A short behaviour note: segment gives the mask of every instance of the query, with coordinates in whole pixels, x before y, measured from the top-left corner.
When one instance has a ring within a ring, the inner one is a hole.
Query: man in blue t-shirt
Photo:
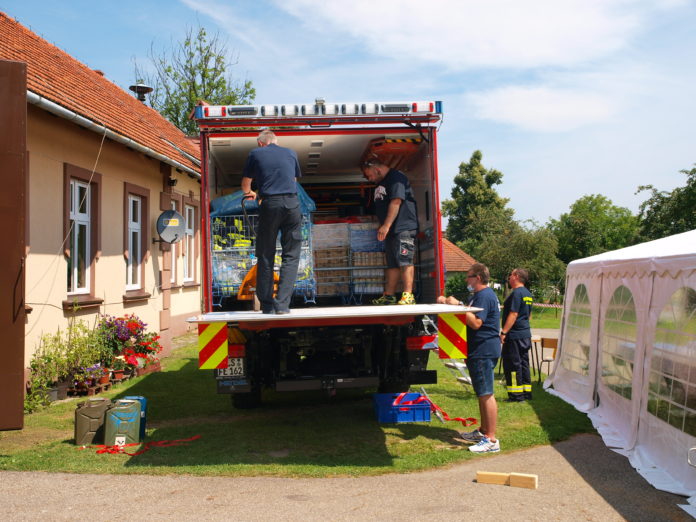
[[[377,159],[371,159],[360,165],[365,178],[376,185],[374,196],[375,211],[380,224],[377,235],[377,240],[385,242],[385,254],[387,266],[385,273],[385,284],[383,296],[374,300],[373,304],[385,305],[390,304],[398,304],[402,305],[415,304],[413,293],[415,241],[418,227],[416,202],[408,178],[400,171],[390,168]],[[402,295],[398,301],[395,295],[400,278],[402,285]]]
[[[256,293],[261,305],[262,312],[266,314],[288,314],[299,265],[302,239],[301,226],[302,217],[298,199],[296,181],[301,175],[297,154],[293,150],[278,146],[276,136],[271,130],[263,130],[258,136],[257,141],[258,147],[250,151],[243,171],[241,187],[244,192],[244,196],[256,199],[257,195],[251,188],[253,180],[256,185],[259,199],[259,220],[256,232],[256,246],[257,268]],[[273,297],[274,278],[273,274],[276,249],[276,241],[279,230],[281,235],[282,259],[280,270],[277,295]]]
[[[532,399],[532,391],[529,358],[529,351],[531,347],[531,333],[529,321],[531,315],[532,295],[525,286],[528,280],[528,272],[524,269],[518,268],[512,270],[508,278],[508,283],[512,291],[504,301],[501,333],[503,366],[508,394],[507,402],[521,402]]]
[[[468,354],[466,362],[475,392],[478,398],[481,422],[480,428],[460,435],[464,440],[473,444],[468,450],[477,453],[500,452],[500,442],[496,438],[497,416],[497,405],[494,394],[494,372],[501,350],[499,333],[500,307],[498,299],[494,291],[488,286],[490,275],[488,268],[480,263],[474,263],[467,273],[468,290],[475,293],[468,305],[483,309],[478,312],[466,312]],[[440,297],[438,303],[456,304],[456,299],[448,296],[447,300]]]

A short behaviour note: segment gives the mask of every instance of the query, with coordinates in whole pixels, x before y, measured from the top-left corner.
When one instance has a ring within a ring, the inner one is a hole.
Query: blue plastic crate
[[[417,404],[403,405],[394,405],[394,402],[400,394],[396,393],[389,393],[387,394],[373,394],[373,402],[378,422],[385,423],[430,422],[430,405],[426,402],[422,402]],[[406,402],[415,401],[422,396],[418,393],[408,393],[402,398],[401,403]]]

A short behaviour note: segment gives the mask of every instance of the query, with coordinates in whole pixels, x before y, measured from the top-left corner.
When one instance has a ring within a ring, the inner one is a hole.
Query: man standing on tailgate
[[[374,200],[376,212],[380,225],[377,235],[377,240],[385,242],[386,263],[384,295],[372,301],[373,304],[382,305],[396,304],[403,305],[416,304],[413,293],[415,241],[418,227],[416,203],[409,181],[405,174],[384,164],[379,159],[369,159],[360,166],[365,179],[377,185],[374,192]],[[396,293],[399,280],[402,284],[402,296],[397,300]]]

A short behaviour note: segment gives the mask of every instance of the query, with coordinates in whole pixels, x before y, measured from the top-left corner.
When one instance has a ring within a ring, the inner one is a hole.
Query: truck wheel
[[[233,407],[237,409],[253,409],[259,407],[261,404],[261,392],[260,387],[250,392],[242,393],[241,392],[233,393],[231,397]]]

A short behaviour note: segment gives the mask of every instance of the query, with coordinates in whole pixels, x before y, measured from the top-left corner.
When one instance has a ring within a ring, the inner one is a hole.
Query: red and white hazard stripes
[[[466,314],[461,313],[455,314],[440,314],[438,320],[438,335],[439,357],[444,358],[460,359],[466,358],[468,353],[466,329]]]
[[[218,323],[198,323],[198,330],[199,369],[222,369],[228,367],[228,337],[227,324],[223,322]]]

